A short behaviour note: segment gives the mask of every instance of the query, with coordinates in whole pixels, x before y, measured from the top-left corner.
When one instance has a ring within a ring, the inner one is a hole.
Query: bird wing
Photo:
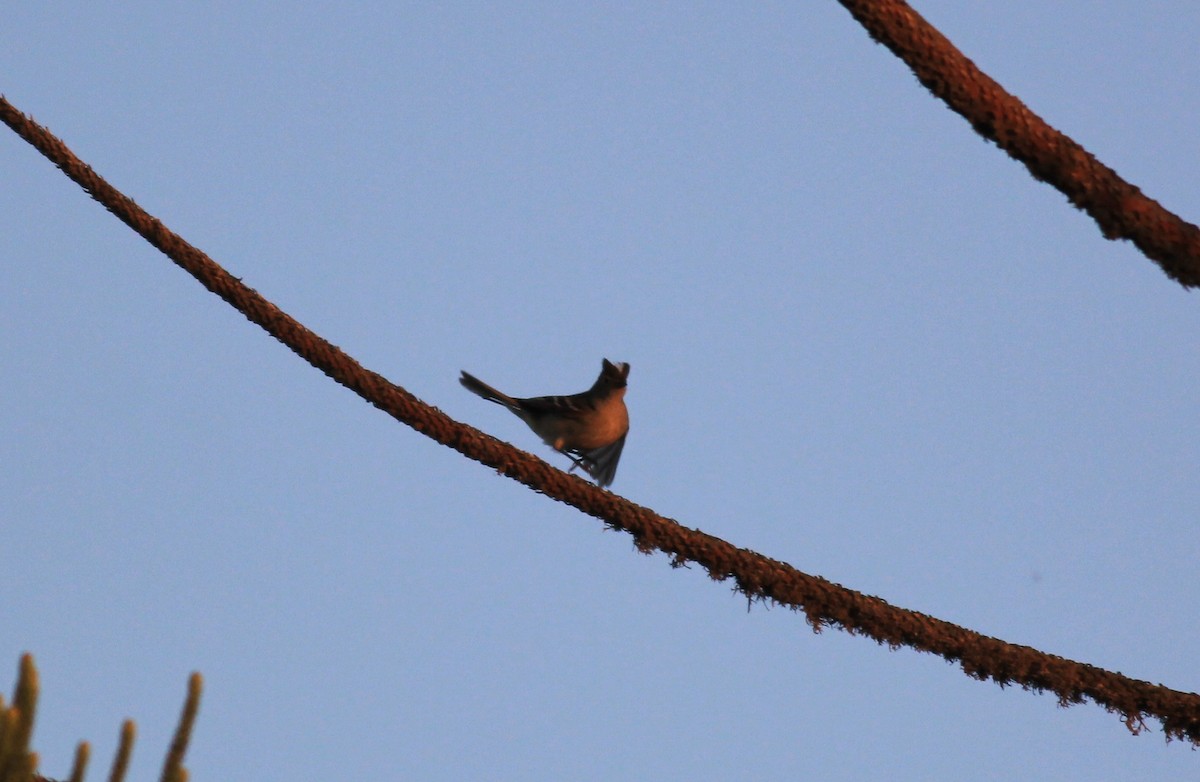
[[[577,458],[579,464],[596,482],[599,487],[606,487],[613,482],[619,461],[627,435],[623,435],[615,441],[605,446],[587,451],[577,450],[567,452]]]

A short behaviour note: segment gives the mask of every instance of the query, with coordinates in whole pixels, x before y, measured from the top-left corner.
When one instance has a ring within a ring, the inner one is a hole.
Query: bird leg
[[[572,473],[576,468],[580,468],[586,472],[590,472],[583,459],[565,450],[561,450],[560,452],[567,456],[573,462],[573,466],[568,471],[568,473]]]

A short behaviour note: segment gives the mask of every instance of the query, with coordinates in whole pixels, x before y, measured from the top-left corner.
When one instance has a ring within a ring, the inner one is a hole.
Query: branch
[[[1063,705],[1090,699],[1110,711],[1119,712],[1135,733],[1146,715],[1160,720],[1167,735],[1200,744],[1200,695],[1181,692],[1000,640],[922,614],[891,606],[880,598],[864,595],[705,533],[691,529],[553,467],[535,457],[453,419],[358,362],[287,315],[124,196],[83,163],[63,143],[0,97],[0,118],[104,206],[208,288],[322,372],[405,425],[545,495],[576,508],[630,534],[641,552],[663,551],[676,567],[696,561],[716,580],[733,579],[737,589],[752,599],[771,601],[803,612],[814,631],[831,625],[893,647],[907,646],[958,662],[969,676],[1037,691],[1052,690]]]
[[[976,132],[1025,165],[1034,178],[1052,185],[1096,221],[1105,239],[1130,239],[1146,256],[1157,263],[1167,275],[1186,287],[1200,287],[1200,228],[1178,217],[1106,166],[1075,141],[1056,130],[988,76],[903,0],[838,0],[870,35],[906,63],[924,86],[970,123]]]

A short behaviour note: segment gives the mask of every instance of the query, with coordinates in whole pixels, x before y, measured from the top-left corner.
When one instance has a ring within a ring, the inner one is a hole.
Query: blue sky
[[[587,387],[604,357],[629,363],[632,430],[613,490],[675,519],[861,591],[1002,638],[1187,691],[1197,691],[1200,425],[1195,415],[1200,317],[1195,300],[1126,243],[1105,242],[1092,222],[975,134],[833,2],[756,4],[557,5],[124,4],[116,8],[14,3],[0,32],[0,93],[55,132],[109,181],[279,306],[363,362],[446,412],[562,465],[518,420],[457,386],[461,368],[519,396]],[[9,693],[21,651],[34,652],[44,684],[35,742],[46,774],[65,776],[76,740],[91,739],[102,779],[124,716],[140,725],[132,777],[155,778],[193,669],[207,686],[189,761],[194,779],[846,779],[1179,778],[1196,774],[1197,753],[1155,731],[1135,738],[1104,710],[974,681],[941,660],[830,631],[814,636],[798,614],[746,605],[728,586],[635,552],[629,540],[400,426],[306,365],[174,267],[9,132],[1,139],[0,390],[0,686]],[[1195,3],[917,3],[918,8],[985,71],[1167,208],[1196,223],[1200,67]]]

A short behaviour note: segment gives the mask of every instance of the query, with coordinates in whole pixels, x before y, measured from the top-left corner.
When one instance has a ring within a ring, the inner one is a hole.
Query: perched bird
[[[583,468],[602,488],[612,483],[629,427],[628,414],[624,399],[629,371],[629,363],[615,364],[604,358],[600,375],[589,390],[573,395],[526,398],[510,397],[463,371],[459,382],[467,389],[485,399],[500,404],[522,419],[546,444],[570,457],[576,466]]]

